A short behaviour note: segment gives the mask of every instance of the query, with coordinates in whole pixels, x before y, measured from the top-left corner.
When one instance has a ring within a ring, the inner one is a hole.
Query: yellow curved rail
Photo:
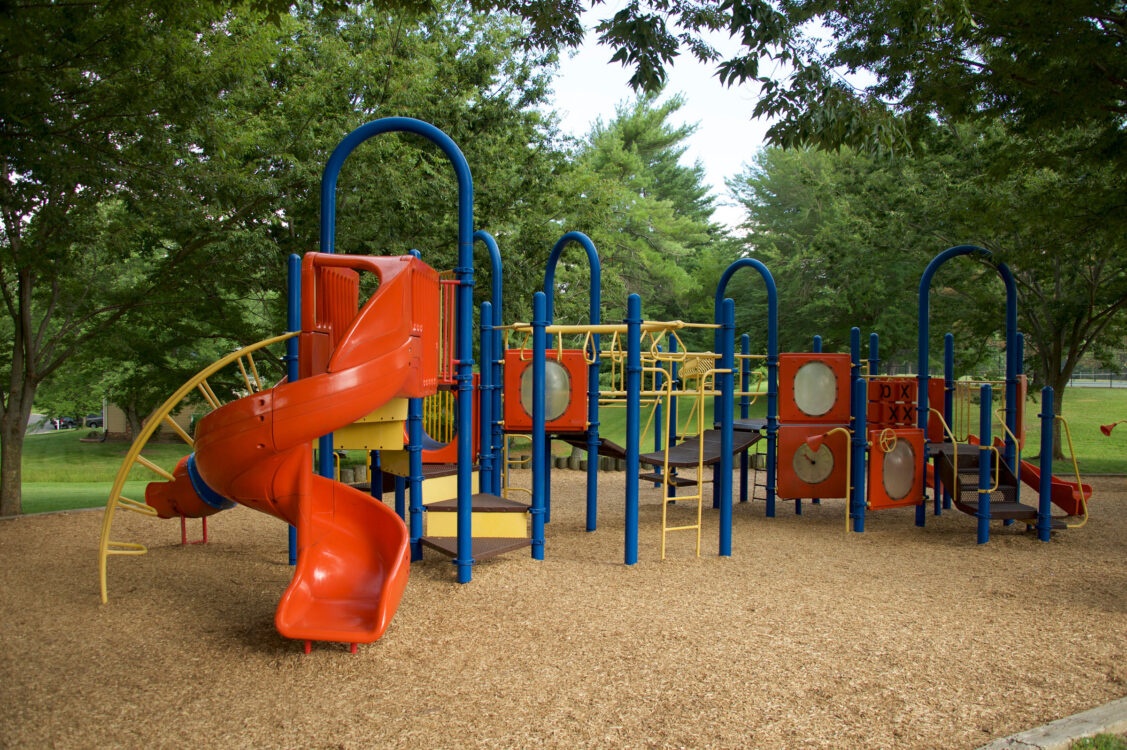
[[[1079,470],[1069,424],[1066,418],[1060,415],[1056,415],[1055,420],[1059,421],[1064,426],[1075,475],[1077,482],[1077,488],[1080,494],[1080,500],[1083,511],[1082,517],[1079,523],[1073,524],[1065,523],[1066,528],[1081,528],[1087,523],[1088,519],[1087,494],[1085,493]]]
[[[140,455],[150,438],[162,424],[168,424],[184,442],[191,446],[194,441],[170,416],[173,411],[193,390],[200,389],[209,404],[216,408],[220,405],[217,397],[207,382],[208,378],[237,361],[249,392],[261,390],[261,379],[250,355],[254,352],[296,336],[298,332],[290,332],[247,346],[216,361],[193,376],[152,413],[129,449],[115,478],[104,514],[99,545],[99,575],[101,602],[107,602],[107,559],[109,555],[138,555],[147,553],[146,546],[137,543],[110,541],[110,534],[114,513],[118,507],[151,516],[157,516],[156,510],[142,503],[122,496],[121,492],[132,468],[138,463],[166,479],[172,478],[169,473]],[[253,383],[241,361],[245,356],[253,376]]]

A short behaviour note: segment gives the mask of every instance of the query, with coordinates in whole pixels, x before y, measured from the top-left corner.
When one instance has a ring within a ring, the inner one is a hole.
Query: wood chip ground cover
[[[180,547],[178,523],[119,513],[113,538],[146,543],[150,554],[109,560],[110,603],[98,601],[96,555],[101,511],[47,515],[0,521],[0,747],[277,747],[281,748],[466,747],[967,747],[1090,708],[1127,694],[1127,483],[1121,478],[1096,478],[1091,523],[1041,544],[1017,527],[993,527],[990,545],[975,545],[974,518],[952,511],[916,529],[911,509],[873,513],[863,535],[845,536],[842,500],[828,500],[796,517],[789,502],[767,520],[761,500],[734,508],[733,557],[717,557],[717,515],[706,508],[701,559],[694,558],[692,533],[673,534],[666,561],[659,561],[660,500],[650,485],[642,486],[639,564],[623,566],[623,474],[601,474],[599,532],[584,532],[584,474],[556,471],[545,561],[516,552],[475,565],[473,583],[459,587],[449,561],[432,553],[414,565],[403,602],[385,638],[350,655],[342,644],[316,644],[310,657],[273,630],[273,610],[289,579],[284,524],[241,507],[212,518],[210,545]]]

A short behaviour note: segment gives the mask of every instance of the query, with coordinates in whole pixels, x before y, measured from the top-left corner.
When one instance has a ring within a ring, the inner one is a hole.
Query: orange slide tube
[[[409,567],[408,530],[391,509],[364,493],[312,473],[312,440],[361,418],[395,397],[420,397],[434,393],[437,385],[438,335],[438,273],[414,257],[351,256],[310,253],[304,258],[303,287],[302,379],[241,398],[203,417],[196,428],[195,453],[176,468],[173,481],[149,484],[145,501],[163,517],[211,515],[233,500],[291,523],[298,529],[298,560],[293,579],[281,598],[275,614],[275,626],[283,636],[295,639],[366,643],[380,638],[395,612],[407,582]],[[328,298],[341,277],[356,279],[355,270],[373,271],[381,278],[378,290],[351,320],[341,317],[339,304]]]

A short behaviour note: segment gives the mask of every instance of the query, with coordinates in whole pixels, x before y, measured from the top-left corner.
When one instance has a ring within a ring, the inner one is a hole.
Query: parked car
[[[85,421],[85,426],[91,428],[103,428],[103,418],[101,414],[91,414],[86,416]]]
[[[76,427],[76,420],[71,417],[61,417],[54,420],[56,430],[69,429]]]

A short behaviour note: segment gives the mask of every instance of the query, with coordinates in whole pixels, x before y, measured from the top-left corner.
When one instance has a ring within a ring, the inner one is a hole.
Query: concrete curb
[[[1104,733],[1113,734],[1127,733],[1127,698],[1121,698],[1096,708],[1054,721],[1049,724],[996,740],[983,746],[978,750],[1066,750],[1077,740]]]

